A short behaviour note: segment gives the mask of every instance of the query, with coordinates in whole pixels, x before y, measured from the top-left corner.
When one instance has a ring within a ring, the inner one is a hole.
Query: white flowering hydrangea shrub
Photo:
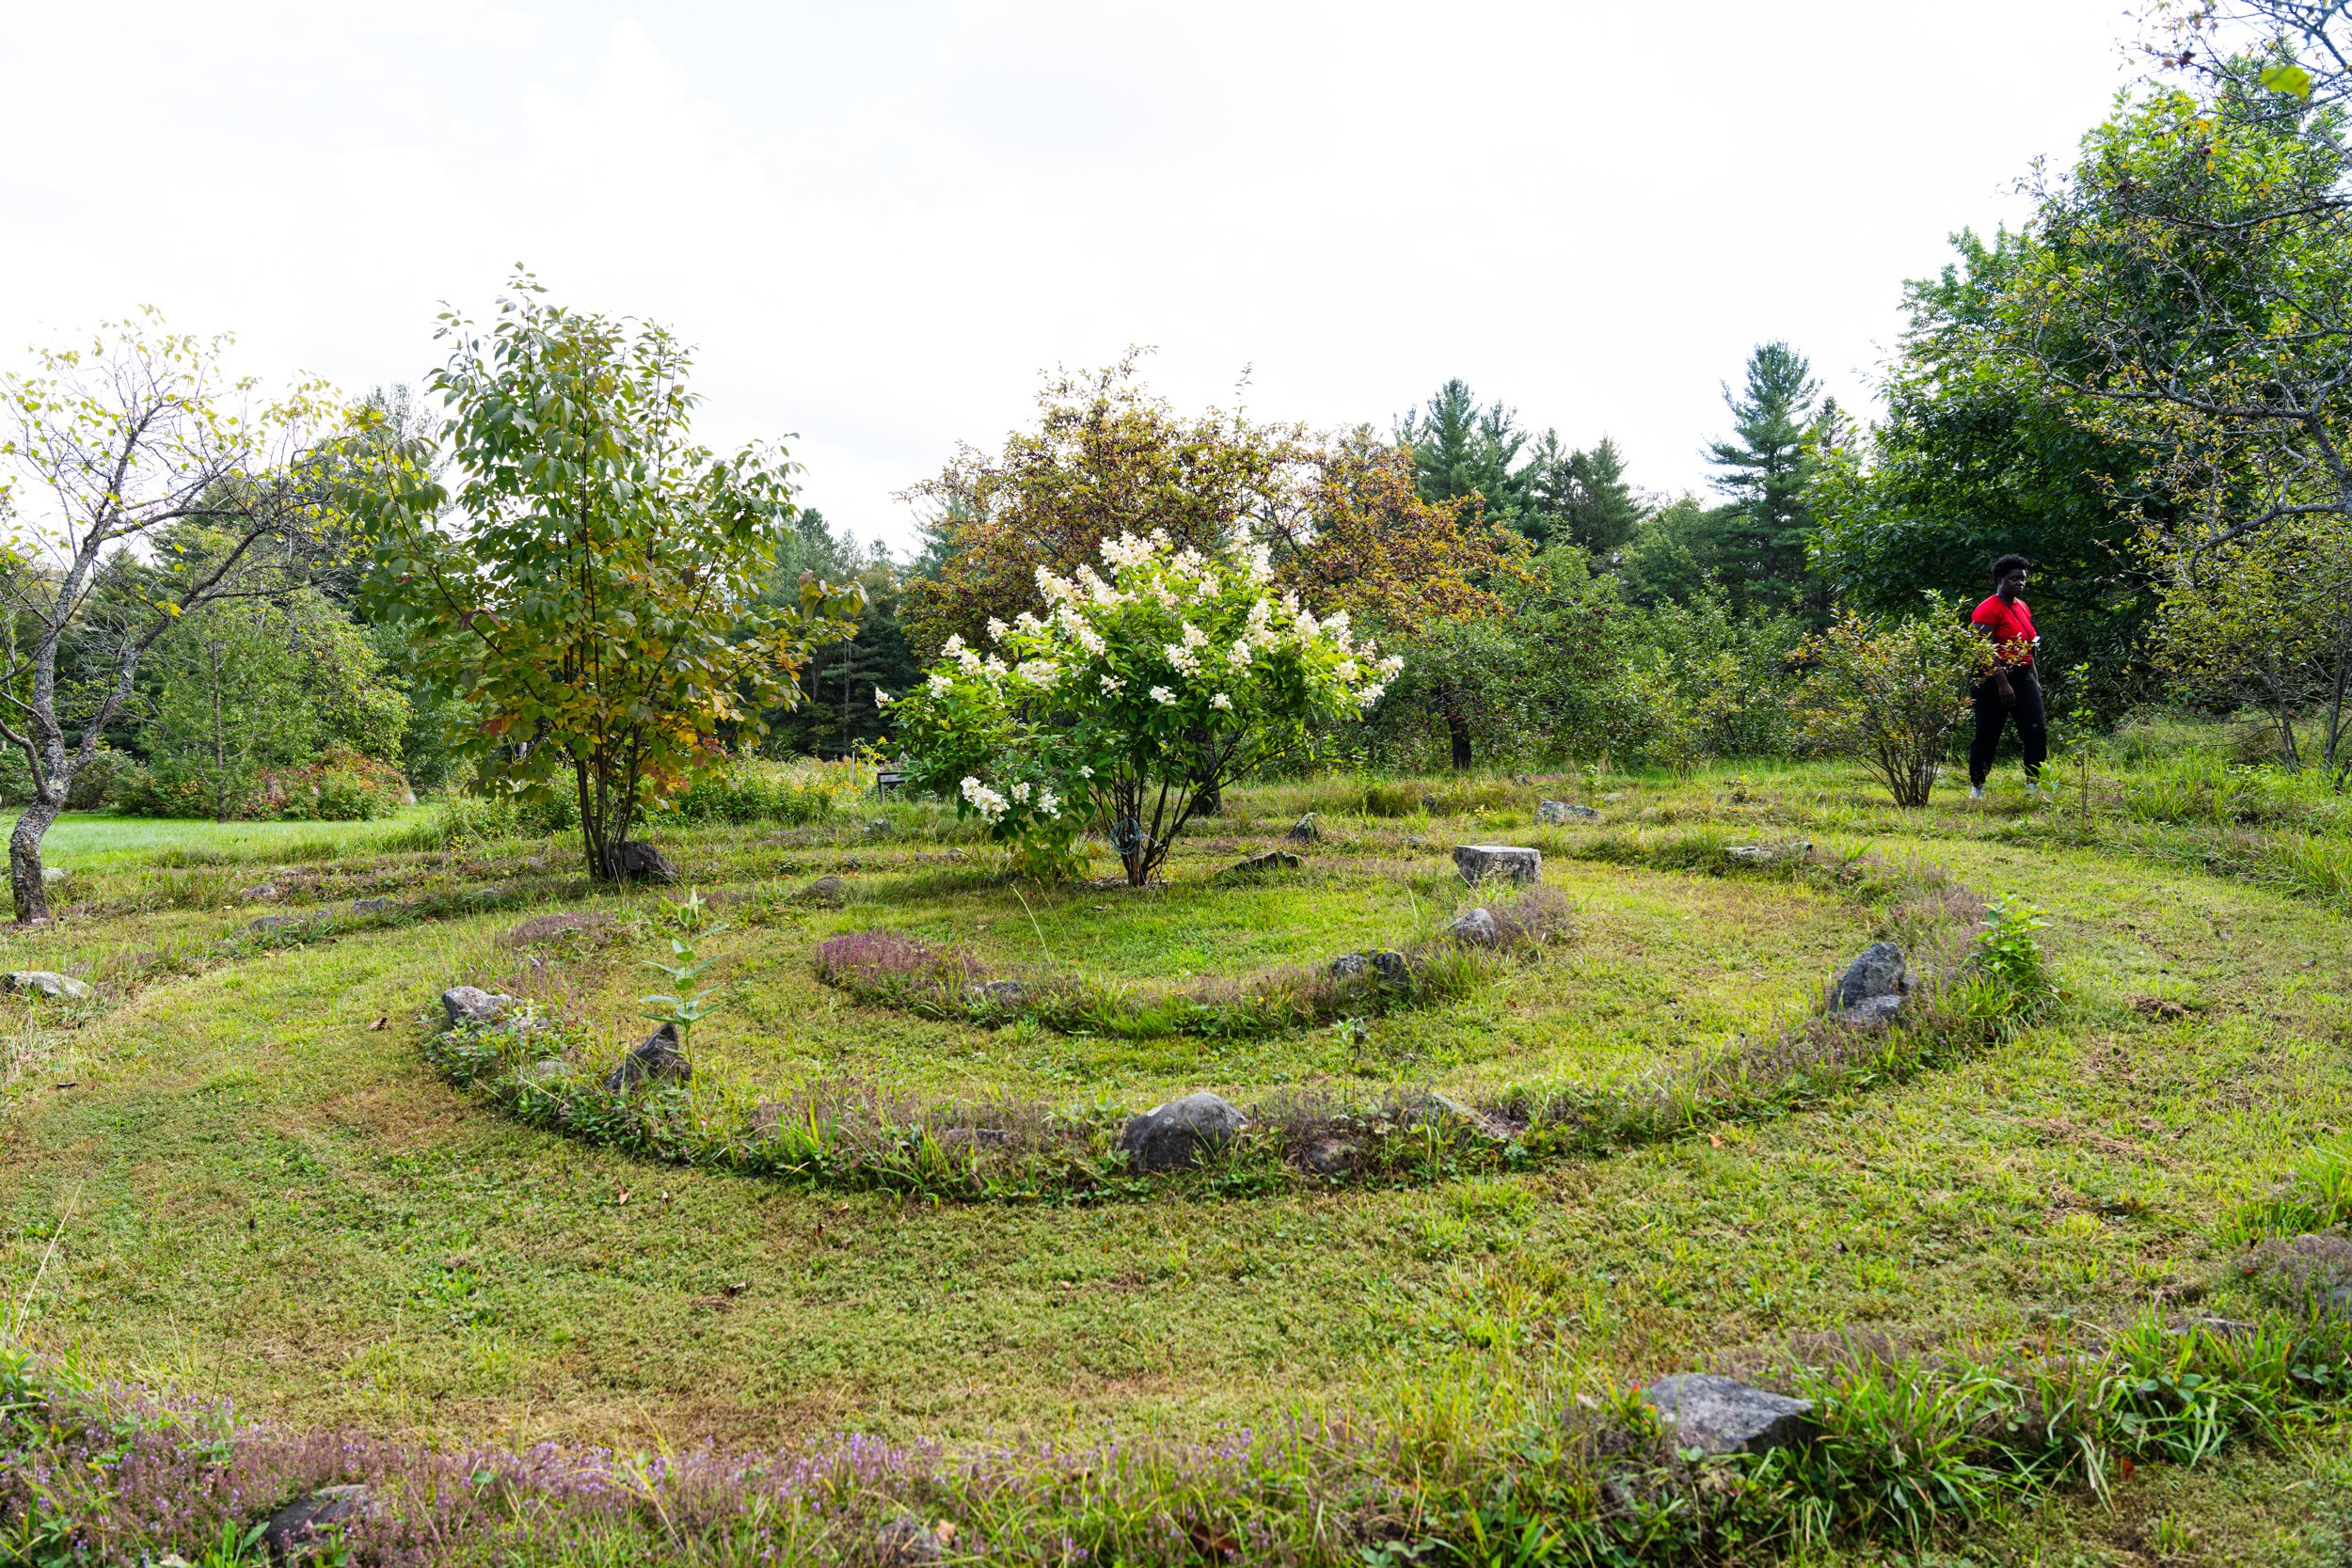
[[[951,797],[961,813],[981,818],[994,838],[1020,847],[1030,867],[1067,870],[1077,863],[1076,845],[1089,827],[1105,834],[1133,884],[1150,881],[1202,800],[1266,767],[1302,753],[1322,723],[1370,709],[1402,663],[1352,633],[1344,610],[1321,620],[1291,594],[1275,591],[1263,550],[1179,551],[1158,531],[1105,542],[1101,571],[1088,564],[1068,578],[1039,570],[1044,613],[992,622],[985,652],[951,639],[938,666],[894,705],[910,784]]]

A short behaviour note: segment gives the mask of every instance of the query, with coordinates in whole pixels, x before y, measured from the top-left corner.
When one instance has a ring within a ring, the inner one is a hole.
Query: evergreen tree
[[[1706,455],[1721,471],[1713,484],[1731,503],[1711,565],[1737,605],[1796,609],[1807,599],[1806,548],[1813,525],[1809,490],[1814,466],[1811,438],[1819,390],[1806,359],[1783,341],[1759,344],[1748,361],[1743,394],[1723,391],[1734,421],[1731,439],[1710,443]]]
[[[800,674],[800,705],[765,714],[769,731],[763,749],[770,755],[847,756],[863,744],[888,738],[887,712],[876,703],[875,691],[901,694],[923,676],[899,612],[904,577],[883,546],[862,546],[852,533],[835,533],[817,509],[803,509],[796,517],[794,533],[780,551],[768,596],[782,604],[798,596],[800,573],[807,570],[829,581],[856,580],[866,591],[866,604],[852,637],[815,647]]]
[[[1457,377],[1445,383],[1419,415],[1408,413],[1398,424],[1398,437],[1413,451],[1418,489],[1422,499],[1433,503],[1476,496],[1481,503],[1481,515],[1493,522],[1519,528],[1532,513],[1533,465],[1517,466],[1527,436],[1516,427],[1517,412],[1498,403],[1481,409],[1467,383]]]
[[[1622,456],[1612,438],[1605,436],[1592,449],[1569,451],[1554,432],[1548,430],[1536,442],[1528,466],[1530,507],[1521,530],[1544,547],[1562,538],[1581,547],[1605,563],[1619,554],[1631,539],[1647,511],[1626,480]]]

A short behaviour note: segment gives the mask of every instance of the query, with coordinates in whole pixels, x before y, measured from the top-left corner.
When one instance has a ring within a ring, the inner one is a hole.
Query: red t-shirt
[[[2017,668],[2032,663],[2036,633],[2026,603],[2021,598],[2006,603],[1997,593],[1980,603],[1972,614],[1972,624],[1988,630],[1995,645],[1997,662],[2003,668]]]

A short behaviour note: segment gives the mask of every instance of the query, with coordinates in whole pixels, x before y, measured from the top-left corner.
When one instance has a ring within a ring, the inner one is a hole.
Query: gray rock
[[[1726,858],[1737,864],[1762,867],[1799,862],[1812,851],[1813,846],[1810,841],[1787,841],[1779,843],[1727,846],[1724,851]]]
[[[352,907],[352,912],[360,915],[393,912],[403,908],[398,900],[390,897],[373,897],[356,900]]]
[[[1317,814],[1311,812],[1306,814],[1287,832],[1286,836],[1290,841],[1305,844],[1320,842],[1323,837],[1318,825]]]
[[[691,1068],[682,1051],[675,1023],[663,1022],[659,1029],[628,1053],[604,1081],[607,1092],[621,1093],[649,1083],[691,1083]]]
[[[70,874],[65,868],[52,866],[43,868],[42,879],[44,885],[55,885],[67,879]]]
[[[1327,974],[1334,978],[1346,978],[1360,975],[1369,969],[1369,961],[1364,954],[1352,952],[1335,957],[1327,967]]]
[[[1829,1003],[1833,1011],[1841,1012],[1876,998],[1907,996],[1914,985],[1901,947],[1892,942],[1874,942],[1852,961],[1836,984]]]
[[[1814,1436],[1810,1402],[1794,1399],[1713,1374],[1689,1373],[1661,1377],[1643,1392],[1673,1433],[1676,1448],[1713,1454],[1739,1452],[1760,1454],[1807,1442]]]
[[[1197,1163],[1203,1149],[1222,1148],[1248,1124],[1240,1110],[1215,1094],[1201,1091],[1172,1101],[1129,1119],[1122,1130],[1117,1148],[1128,1154],[1132,1165],[1138,1170],[1152,1171],[1184,1168]]]
[[[443,992],[440,999],[450,1028],[467,1024],[486,1025],[495,1023],[514,999],[501,993],[490,993],[477,987],[467,985],[451,988]]]
[[[0,982],[8,992],[37,994],[56,1000],[76,1000],[88,998],[93,994],[92,988],[81,980],[54,972],[37,971],[18,971],[0,975]]]
[[[1411,970],[1410,962],[1406,954],[1392,950],[1377,950],[1367,956],[1374,972],[1385,981],[1399,982],[1409,976]]]
[[[615,876],[622,879],[648,881],[664,884],[674,884],[679,880],[678,869],[651,844],[641,841],[622,841],[612,846],[612,856]]]
[[[1878,1029],[1889,1026],[1899,1019],[1907,999],[1901,995],[1887,995],[1868,998],[1851,1006],[1838,1009],[1831,1014],[1833,1021],[1849,1026],[1866,1029]]]
[[[1300,868],[1303,863],[1298,855],[1288,850],[1273,849],[1243,860],[1227,868],[1225,875],[1244,877]]]
[[[930,1568],[945,1561],[943,1543],[936,1534],[912,1514],[901,1513],[886,1523],[877,1534],[873,1560],[880,1568]]]
[[[1359,1152],[1357,1144],[1346,1137],[1327,1135],[1309,1141],[1299,1151],[1299,1164],[1310,1172],[1327,1177],[1343,1175],[1352,1168]]]
[[[263,883],[243,890],[240,896],[246,901],[261,901],[275,900],[280,896],[279,889],[273,884]]]
[[[267,916],[259,918],[249,923],[246,929],[256,932],[268,932],[294,928],[305,924],[304,917],[290,916]]]
[[[798,896],[801,901],[827,908],[838,908],[846,901],[847,885],[842,878],[831,874],[819,878],[802,890]]]
[[[1405,1106],[1402,1113],[1410,1125],[1438,1127],[1463,1126],[1495,1141],[1508,1141],[1513,1134],[1512,1129],[1482,1112],[1442,1094],[1428,1092]]]
[[[1469,945],[1486,946],[1499,945],[1502,939],[1502,931],[1492,912],[1483,905],[1458,914],[1448,926],[1449,933],[1455,942]]]
[[[367,1487],[354,1484],[326,1487],[289,1503],[271,1515],[262,1529],[261,1542],[270,1561],[284,1561],[326,1541],[338,1528],[362,1520],[373,1511]]]
[[[1538,800],[1536,815],[1538,823],[1545,825],[1561,825],[1573,821],[1596,819],[1599,814],[1594,809],[1584,805],[1550,800]]]
[[[973,988],[974,998],[1006,1008],[1018,1008],[1025,1004],[1029,990],[1024,983],[1016,980],[996,980],[983,983]]]
[[[878,817],[869,820],[866,825],[866,831],[868,835],[879,837],[888,835],[891,831],[891,825],[888,819],[883,817]]]
[[[1461,845],[1454,847],[1453,859],[1464,881],[1474,885],[1490,878],[1518,883],[1537,882],[1541,879],[1541,853],[1534,847],[1489,845]]]

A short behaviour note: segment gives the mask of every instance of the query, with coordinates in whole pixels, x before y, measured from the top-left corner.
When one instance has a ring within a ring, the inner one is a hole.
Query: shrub
[[[1925,808],[1952,736],[1970,713],[1966,686],[1990,668],[1994,650],[1941,604],[1929,614],[1906,620],[1880,620],[1846,610],[1824,631],[1804,641],[1795,655],[1815,666],[1797,705],[1801,733],[1816,750],[1860,762],[1873,778],[1886,785],[1899,808]]]
[[[1371,708],[1402,662],[1353,639],[1344,610],[1323,622],[1287,592],[1276,602],[1265,553],[1178,551],[1157,531],[1148,540],[1125,534],[1102,548],[1107,578],[1084,565],[1073,579],[1038,572],[1049,614],[990,624],[1000,653],[984,656],[951,638],[943,661],[897,705],[910,785],[952,797],[960,815],[977,816],[1040,871],[1069,871],[1075,863],[1077,836],[1090,820],[1103,821],[1132,885],[1149,882],[1191,818],[1232,783],[1310,752],[1317,724]]]
[[[677,820],[688,824],[779,822],[794,826],[820,822],[845,809],[865,787],[853,764],[800,763],[785,765],[741,758],[695,778],[666,808]]]

